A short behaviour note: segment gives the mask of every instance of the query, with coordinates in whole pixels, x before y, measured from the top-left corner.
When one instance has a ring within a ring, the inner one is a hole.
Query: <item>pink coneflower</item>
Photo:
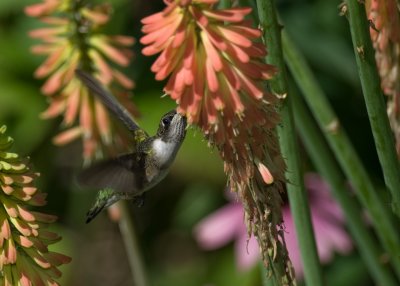
[[[260,259],[257,241],[253,236],[249,240],[243,219],[244,215],[243,208],[239,203],[231,202],[210,215],[197,224],[194,230],[195,236],[201,247],[206,250],[211,250],[219,248],[233,240],[235,249],[236,260],[238,268],[242,270],[246,270],[254,265]],[[344,228],[345,220],[339,207],[331,197],[328,185],[316,174],[308,174],[305,178],[306,186],[308,190],[312,219],[313,227],[315,231],[317,247],[321,262],[326,263],[331,261],[335,252],[346,254],[350,252],[352,248],[352,243],[350,238]],[[294,223],[291,215],[289,205],[283,207],[283,214],[285,226],[285,239],[290,258],[295,269],[296,277],[303,278],[303,271],[298,244],[296,239]]]
[[[56,144],[65,144],[79,137],[83,138],[83,156],[88,161],[96,155],[101,155],[105,151],[114,151],[115,146],[121,146],[125,139],[121,133],[113,132],[112,124],[107,111],[101,103],[89,96],[89,92],[75,76],[75,69],[80,68],[93,73],[102,83],[110,88],[114,83],[123,88],[115,91],[116,95],[129,110],[134,111],[132,104],[127,98],[128,92],[124,91],[133,88],[133,82],[122,73],[108,64],[108,60],[122,66],[128,66],[132,53],[128,48],[134,43],[134,39],[126,36],[108,36],[98,33],[98,28],[109,21],[110,5],[99,5],[90,8],[82,3],[64,0],[49,0],[42,3],[29,6],[24,11],[31,16],[41,16],[40,20],[48,26],[30,31],[29,36],[42,40],[41,44],[33,46],[31,50],[35,54],[47,55],[47,59],[35,72],[35,78],[48,78],[42,87],[42,93],[49,97],[50,107],[42,114],[42,118],[52,118],[60,115],[64,116],[63,126],[67,129],[53,139]],[[50,16],[51,13],[57,13],[57,16]]]
[[[42,206],[46,204],[45,194],[40,192],[34,185],[34,180],[40,175],[29,170],[29,159],[20,158],[17,154],[9,152],[13,140],[5,135],[6,127],[2,126],[0,130],[0,184],[1,190],[0,201],[0,277],[1,285],[9,286],[16,285],[59,285],[55,280],[61,276],[59,266],[70,262],[70,258],[62,254],[49,251],[48,246],[62,239],[57,234],[44,230],[48,225],[56,220],[55,216],[45,214],[29,210],[33,206]]]
[[[387,106],[387,110],[393,132],[394,132],[396,139],[397,152],[400,159],[400,70],[400,19],[398,6],[396,0],[368,0],[366,3],[366,9],[368,16],[372,23],[370,30],[371,37],[375,50],[375,56],[381,80],[381,86],[383,91],[388,97]]]
[[[271,266],[269,261],[279,261],[284,264],[285,274],[279,273],[281,281],[291,281],[291,268],[283,243],[283,234],[279,227],[282,221],[280,192],[283,191],[285,165],[280,153],[277,136],[274,129],[279,120],[276,108],[277,98],[265,90],[262,82],[269,79],[275,74],[275,68],[263,62],[267,49],[261,41],[261,31],[252,27],[252,23],[244,17],[251,12],[251,8],[241,7],[219,10],[214,7],[218,0],[165,0],[166,7],[163,11],[142,19],[143,26],[142,30],[146,35],[139,41],[146,46],[142,51],[146,56],[161,53],[151,67],[158,80],[168,79],[164,91],[178,103],[178,111],[186,115],[189,122],[200,127],[211,145],[217,147],[223,160],[231,189],[237,192],[245,208],[248,229],[259,238],[263,258],[267,267]]]

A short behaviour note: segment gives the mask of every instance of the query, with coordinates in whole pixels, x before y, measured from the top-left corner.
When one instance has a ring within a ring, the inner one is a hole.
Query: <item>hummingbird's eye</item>
[[[162,119],[162,124],[163,122],[164,127],[168,127],[169,126],[172,119],[172,117],[166,117]]]

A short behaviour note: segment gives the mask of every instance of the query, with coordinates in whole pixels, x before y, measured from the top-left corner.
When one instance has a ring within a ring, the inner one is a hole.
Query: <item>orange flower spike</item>
[[[262,34],[259,30],[251,28],[249,21],[243,21],[245,16],[252,10],[248,8],[240,8],[217,11],[212,11],[210,4],[217,1],[166,1],[167,7],[163,12],[147,17],[142,20],[144,24],[142,31],[148,34],[141,38],[141,43],[147,45],[142,52],[146,55],[162,52],[151,68],[156,74],[156,80],[162,80],[171,74],[165,90],[180,104],[180,110],[188,115],[190,122],[194,123],[192,114],[196,114],[194,104],[187,104],[196,102],[199,110],[203,104],[208,107],[201,111],[210,110],[211,101],[206,99],[180,100],[184,89],[190,89],[197,94],[204,94],[204,90],[196,90],[192,87],[194,78],[201,80],[199,74],[191,67],[195,56],[205,64],[204,68],[206,81],[202,89],[209,89],[211,93],[215,93],[224,85],[223,93],[213,97],[214,109],[223,111],[227,101],[239,115],[244,109],[241,98],[242,94],[237,93],[242,86],[247,93],[258,99],[263,98],[263,92],[252,79],[260,80],[273,75],[274,69],[267,65],[262,65],[259,61],[253,62],[252,57],[261,59],[265,54],[265,46],[262,50],[259,45],[252,46],[251,38],[258,38]],[[194,49],[201,50],[202,48],[206,52],[202,55],[194,53]],[[224,78],[217,75],[222,72],[225,76],[226,83],[219,82]],[[213,124],[217,121],[215,116],[211,116],[212,120]],[[235,25],[224,24],[228,21]],[[206,128],[207,122],[201,127]],[[196,32],[196,25],[200,32]],[[185,92],[185,96],[191,96]],[[226,54],[221,52],[226,50]]]
[[[44,268],[54,268],[61,265],[70,262],[70,258],[65,256],[66,259],[57,265],[52,264],[52,260],[47,259],[42,254],[52,255],[48,248],[48,245],[54,243],[57,235],[43,231],[43,228],[48,226],[49,223],[54,222],[56,218],[53,216],[30,211],[29,206],[34,205],[36,206],[44,204],[45,194],[40,192],[33,184],[34,181],[39,175],[30,171],[28,167],[29,159],[21,158],[16,154],[8,151],[12,144],[12,138],[5,136],[6,129],[4,126],[0,128],[0,141],[5,143],[0,146],[0,165],[7,168],[0,168],[0,178],[4,177],[4,173],[9,178],[5,181],[12,184],[13,191],[8,195],[4,188],[0,189],[4,193],[0,198],[0,242],[0,247],[3,251],[0,254],[0,265],[2,280],[4,285],[33,285],[57,285]]]
[[[224,169],[228,176],[231,189],[237,192],[246,211],[246,222],[251,232],[257,236],[261,247],[264,261],[267,265],[277,254],[278,250],[284,252],[284,247],[275,247],[283,241],[277,231],[281,222],[280,197],[284,183],[284,162],[279,152],[278,138],[272,129],[276,126],[279,117],[276,110],[277,99],[262,87],[263,81],[272,77],[276,71],[275,67],[264,63],[264,58],[267,53],[265,45],[260,41],[255,43],[261,36],[261,31],[253,28],[250,21],[244,19],[251,12],[251,8],[237,8],[221,10],[215,10],[216,0],[165,0],[166,8],[161,12],[142,19],[144,35],[140,42],[145,45],[142,51],[144,55],[160,54],[150,69],[156,74],[156,80],[163,80],[169,77],[164,90],[178,105],[177,111],[187,116],[188,122],[199,126],[212,146],[216,146],[224,162]],[[289,262],[288,275],[293,278]],[[271,220],[276,223],[271,226]]]
[[[114,36],[106,36],[98,32],[99,27],[109,21],[110,15],[110,5],[74,5],[73,1],[63,0],[43,0],[43,3],[26,8],[26,13],[31,16],[38,17],[54,13],[53,15],[39,18],[47,27],[30,32],[30,36],[42,40],[41,44],[35,46],[31,48],[32,53],[47,55],[47,59],[35,72],[35,77],[48,77],[42,88],[42,92],[50,97],[50,107],[42,114],[42,118],[50,118],[60,115],[64,116],[63,127],[68,128],[52,140],[57,144],[65,144],[80,137],[83,138],[85,159],[90,160],[94,154],[101,155],[105,152],[114,152],[121,149],[127,140],[120,138],[129,134],[116,134],[104,108],[91,104],[92,100],[87,91],[82,88],[82,84],[75,77],[76,68],[82,68],[99,74],[102,81],[108,88],[115,84],[119,85],[126,89],[133,89],[134,83],[128,77],[109,65],[107,59],[125,67],[129,64],[132,54],[130,47],[135,41],[132,37],[118,35]],[[128,109],[133,109],[131,101],[124,101]],[[128,96],[128,92],[121,92],[121,99]],[[88,33],[81,33],[82,29]]]

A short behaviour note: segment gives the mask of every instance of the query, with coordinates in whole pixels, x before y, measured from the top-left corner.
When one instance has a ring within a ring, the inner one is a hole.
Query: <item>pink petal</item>
[[[64,75],[65,75],[64,70],[60,69],[59,70],[49,77],[44,84],[41,89],[42,93],[43,93],[46,95],[50,95],[54,93],[59,90],[62,86],[62,83]]]
[[[55,117],[59,115],[64,111],[65,105],[66,104],[64,100],[62,99],[53,99],[50,104],[48,108],[43,112],[39,116],[43,119],[47,119]]]
[[[228,82],[234,89],[239,90],[241,86],[240,83],[239,79],[236,72],[228,62],[229,61],[224,60],[223,63],[223,67],[222,72],[225,76]]]
[[[18,209],[19,217],[28,222],[30,222],[35,221],[35,217],[33,216],[31,212],[30,212],[18,205],[17,207]]]
[[[209,250],[218,248],[230,242],[236,236],[241,224],[243,224],[243,214],[242,207],[237,204],[228,204],[205,218],[197,224],[194,231],[196,239],[202,248]]]
[[[195,44],[195,35],[192,33],[188,33],[187,42],[186,40],[186,45],[184,53],[183,58],[184,67],[187,69],[191,69],[194,64],[195,57],[195,53],[196,53],[194,48]]]
[[[218,79],[217,78],[214,68],[212,67],[213,65],[210,58],[207,58],[206,61],[206,73],[207,83],[209,88],[211,92],[217,92],[219,87]]]
[[[235,22],[239,22],[243,21],[245,15],[249,14],[250,13],[252,9],[248,7],[240,7],[242,8],[237,8],[221,10],[218,11],[214,10],[208,10],[204,9],[203,12],[207,17],[215,19],[220,21]]]
[[[84,137],[90,137],[92,134],[92,110],[89,97],[88,90],[86,87],[82,87],[81,92],[80,121],[80,125],[82,129]]]
[[[248,38],[259,38],[262,34],[260,30],[259,29],[255,29],[249,26],[241,25],[230,25],[229,28],[230,29],[235,32],[244,36]]]
[[[154,14],[146,18],[142,19],[142,23],[145,25],[142,28],[142,32],[146,34],[156,31],[167,25],[168,25],[174,21],[179,13],[179,9],[176,9],[167,15],[166,15],[162,13],[163,12]]]
[[[92,37],[92,42],[91,40],[92,45],[102,52],[111,60],[118,64],[122,66],[128,66],[130,61],[130,59],[122,52],[118,49],[108,44],[106,38],[97,38],[93,39]]]
[[[120,85],[126,89],[130,89],[134,88],[135,85],[133,81],[127,77],[127,76],[115,69],[113,69],[112,72],[112,74],[114,78]]]
[[[60,65],[63,58],[62,56],[66,49],[66,46],[61,46],[57,48],[52,48],[52,52],[48,57],[43,64],[39,66],[39,68],[35,70],[34,76],[38,78],[42,78],[42,77],[46,76],[53,71]]]
[[[219,26],[218,28],[220,32],[226,39],[227,40],[239,46],[246,47],[250,47],[252,44],[251,40],[239,33],[230,29],[225,27]]]
[[[119,35],[115,35],[113,36],[109,36],[109,38],[113,43],[118,44],[122,46],[128,46],[126,47],[132,46],[135,42],[135,38],[129,36]]]
[[[187,23],[186,23],[182,21],[177,29],[175,33],[173,42],[172,43],[172,47],[177,48],[183,44],[187,34],[191,32],[189,31],[187,31]]]
[[[101,136],[106,144],[110,144],[111,142],[111,129],[108,115],[102,103],[97,100],[96,99],[94,103],[95,105],[95,118],[98,129]]]
[[[86,8],[84,8],[80,10],[80,11],[84,17],[85,17],[90,20],[94,23],[99,25],[103,25],[108,22],[109,18],[109,15],[100,11],[97,11]]]
[[[90,49],[89,51],[89,55],[93,62],[96,66],[97,70],[99,71],[101,75],[100,76],[104,83],[107,85],[111,82],[112,78],[112,72],[110,67],[108,64],[101,55],[101,54],[94,49]]]
[[[216,110],[221,110],[225,108],[225,106],[226,106],[222,96],[224,95],[217,92],[216,93],[212,92],[209,92],[209,94],[212,99],[213,105]]]
[[[248,270],[255,265],[255,263],[259,261],[260,257],[260,252],[258,243],[255,237],[253,236],[248,239],[244,223],[243,224],[243,228],[242,235],[240,235],[235,243],[235,253],[236,261],[238,269],[244,271]]]
[[[290,213],[289,208],[284,208],[283,211],[283,217],[285,229],[285,233],[284,234],[286,246],[289,254],[289,256],[295,270],[296,276],[296,277],[300,278],[303,277],[304,273],[303,272],[303,268],[298,244],[295,232],[294,222]]]
[[[207,34],[212,44],[215,45],[216,48],[222,51],[224,51],[228,48],[227,47],[226,39],[220,35],[214,24],[213,26],[208,26],[203,29]]]
[[[263,98],[263,92],[261,88],[259,88],[259,86],[244,75],[238,70],[240,69],[236,69],[241,86],[246,93],[256,99],[260,99]]]
[[[274,179],[268,168],[262,163],[260,162],[258,162],[257,166],[260,173],[265,183],[268,184],[268,185],[273,183],[274,181]]]
[[[82,129],[80,126],[76,126],[78,127],[71,128],[61,133],[60,133],[56,136],[52,140],[55,145],[64,145],[78,138],[82,135]]]
[[[250,57],[242,48],[237,46],[233,44],[231,44],[227,50],[227,52],[231,57],[236,58],[241,62],[243,63],[247,63],[250,61]]]
[[[140,39],[140,43],[144,44],[142,45],[147,45],[152,43],[156,46],[160,46],[164,43],[172,36],[176,33],[177,29],[180,25],[183,18],[182,15],[178,15],[172,22],[166,25],[161,28],[150,33],[144,36]]]
[[[63,33],[66,31],[66,27],[62,26],[61,27],[43,28],[36,29],[29,32],[29,36],[33,38],[41,38],[43,39],[58,35]]]
[[[22,190],[25,194],[30,195],[34,195],[36,193],[37,189],[36,187],[23,187]]]
[[[165,18],[163,12],[159,12],[154,14],[153,14],[142,19],[141,22],[141,23],[145,25],[159,22],[163,22],[161,21]]]
[[[215,48],[211,43],[206,33],[202,31],[200,34],[207,56],[207,61],[208,59],[211,63],[215,71],[217,71],[217,72],[222,70],[222,62],[219,54]]]
[[[170,64],[172,61],[176,62],[178,57],[176,56],[178,52],[180,49],[173,48],[172,44],[168,44],[162,52],[158,57],[151,67],[151,71],[156,73],[160,71],[160,70],[164,68],[165,70],[165,66]]]
[[[65,109],[64,117],[64,121],[67,126],[68,126],[72,125],[76,118],[78,111],[79,106],[80,98],[79,88],[75,88],[70,94],[67,100],[66,111]]]

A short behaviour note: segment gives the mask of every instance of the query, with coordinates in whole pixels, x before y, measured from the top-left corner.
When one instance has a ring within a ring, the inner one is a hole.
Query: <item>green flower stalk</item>
[[[305,280],[307,284],[314,285],[323,285],[322,271],[318,255],[313,229],[310,210],[307,196],[304,184],[294,125],[293,114],[294,108],[290,93],[288,96],[288,86],[281,41],[281,29],[277,17],[275,2],[272,0],[257,0],[257,4],[260,23],[264,33],[263,37],[265,42],[270,43],[269,49],[269,53],[266,57],[266,62],[274,65],[279,69],[278,73],[270,82],[272,92],[282,99],[281,110],[282,122],[282,126],[277,126],[280,144],[283,155],[286,159],[287,169],[285,174],[287,182],[286,186],[291,210],[296,230],[304,271]]]
[[[384,100],[381,89],[380,79],[375,60],[373,47],[370,37],[369,28],[372,24],[367,19],[364,4],[356,0],[345,0],[346,5],[341,8],[347,11],[346,13],[349,23],[358,70],[365,101],[378,156],[384,177],[385,183],[392,196],[392,210],[400,218],[400,167],[396,152],[394,139],[390,127],[389,121],[386,115],[386,109]]]
[[[375,58],[381,80],[381,87],[384,93],[387,97],[387,111],[391,127],[396,139],[396,149],[399,160],[400,158],[400,112],[399,108],[400,98],[400,84],[399,80],[400,76],[400,12],[396,0],[367,0],[365,6],[368,17],[371,21],[370,34],[375,52]]]
[[[46,194],[39,191],[34,185],[34,181],[40,175],[29,170],[29,158],[22,158],[17,154],[9,151],[13,142],[12,138],[6,135],[6,126],[1,126],[0,131],[0,254],[0,285],[5,286],[20,285],[24,286],[55,285],[59,285],[56,281],[62,274],[58,267],[68,263],[72,260],[67,256],[49,250],[49,245],[54,244],[62,238],[56,234],[44,229],[56,220],[55,216],[29,210],[33,206],[42,206],[46,204]]]

